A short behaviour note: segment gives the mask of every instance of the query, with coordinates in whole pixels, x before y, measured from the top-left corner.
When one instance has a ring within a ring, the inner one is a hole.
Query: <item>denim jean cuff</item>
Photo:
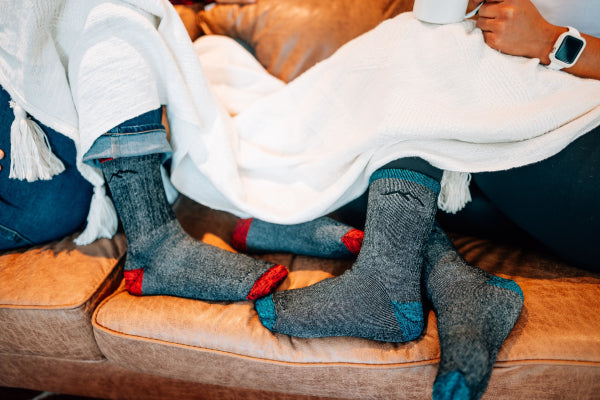
[[[83,161],[94,166],[98,166],[98,159],[109,158],[117,158],[137,156],[152,154],[156,153],[163,154],[163,159],[169,158],[173,150],[168,142],[165,127],[161,124],[162,112],[162,107],[155,110],[147,112],[124,122],[113,128],[96,140],[90,149],[83,157]]]
[[[171,154],[172,149],[167,139],[166,131],[163,127],[162,129],[156,129],[133,134],[114,134],[108,133],[98,138],[90,149],[83,157],[83,162],[95,164],[97,159],[108,158],[116,158],[137,156],[160,153],[166,156]]]

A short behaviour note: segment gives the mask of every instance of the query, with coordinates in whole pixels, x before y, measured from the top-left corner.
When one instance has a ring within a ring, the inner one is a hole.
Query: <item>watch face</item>
[[[565,37],[555,55],[556,59],[571,65],[576,59],[584,44],[582,40],[572,36],[565,36]]]

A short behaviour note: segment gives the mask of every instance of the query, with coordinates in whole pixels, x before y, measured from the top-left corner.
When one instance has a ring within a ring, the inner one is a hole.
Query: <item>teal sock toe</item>
[[[517,283],[512,280],[505,279],[497,276],[493,276],[486,282],[489,284],[507,289],[511,290],[518,294],[522,298],[520,299],[524,299],[523,293],[521,289]]]
[[[273,327],[276,321],[277,317],[273,300],[272,295],[271,295],[255,300],[255,307],[261,322],[267,329],[272,330]]]
[[[393,301],[392,302],[395,315],[404,337],[405,341],[411,341],[419,337],[423,331],[424,325],[423,308],[421,302],[415,302],[401,303]]]
[[[433,395],[432,393],[433,400],[469,400],[470,396],[470,392],[467,386],[465,376],[458,371],[452,371],[438,378],[434,384],[433,389]]]

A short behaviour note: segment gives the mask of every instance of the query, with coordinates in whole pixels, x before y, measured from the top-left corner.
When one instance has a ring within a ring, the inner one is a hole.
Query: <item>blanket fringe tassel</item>
[[[111,199],[107,196],[105,186],[94,186],[94,190],[87,219],[87,224],[85,229],[73,242],[78,245],[87,245],[100,238],[112,238],[116,233],[118,226],[118,221],[117,214]]]
[[[467,203],[472,200],[469,188],[471,180],[471,174],[462,172],[450,171],[444,171],[441,183],[441,191],[438,200],[438,207],[444,211],[454,214],[464,208]]]
[[[65,167],[61,160],[53,154],[47,137],[44,132],[34,120],[30,119],[25,110],[11,100],[10,105],[14,112],[15,118],[11,126],[11,158],[9,178],[24,180],[28,182],[33,182],[39,180],[48,180],[64,171]]]

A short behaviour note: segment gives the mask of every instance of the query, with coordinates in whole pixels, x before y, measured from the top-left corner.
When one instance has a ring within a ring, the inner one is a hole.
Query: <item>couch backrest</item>
[[[246,44],[262,64],[270,73],[286,82],[292,80],[314,64],[328,57],[346,42],[375,27],[382,21],[403,12],[412,10],[414,0],[259,0],[253,5],[217,5],[208,10],[200,11],[197,16],[197,22],[205,34],[219,34],[229,36]]]

